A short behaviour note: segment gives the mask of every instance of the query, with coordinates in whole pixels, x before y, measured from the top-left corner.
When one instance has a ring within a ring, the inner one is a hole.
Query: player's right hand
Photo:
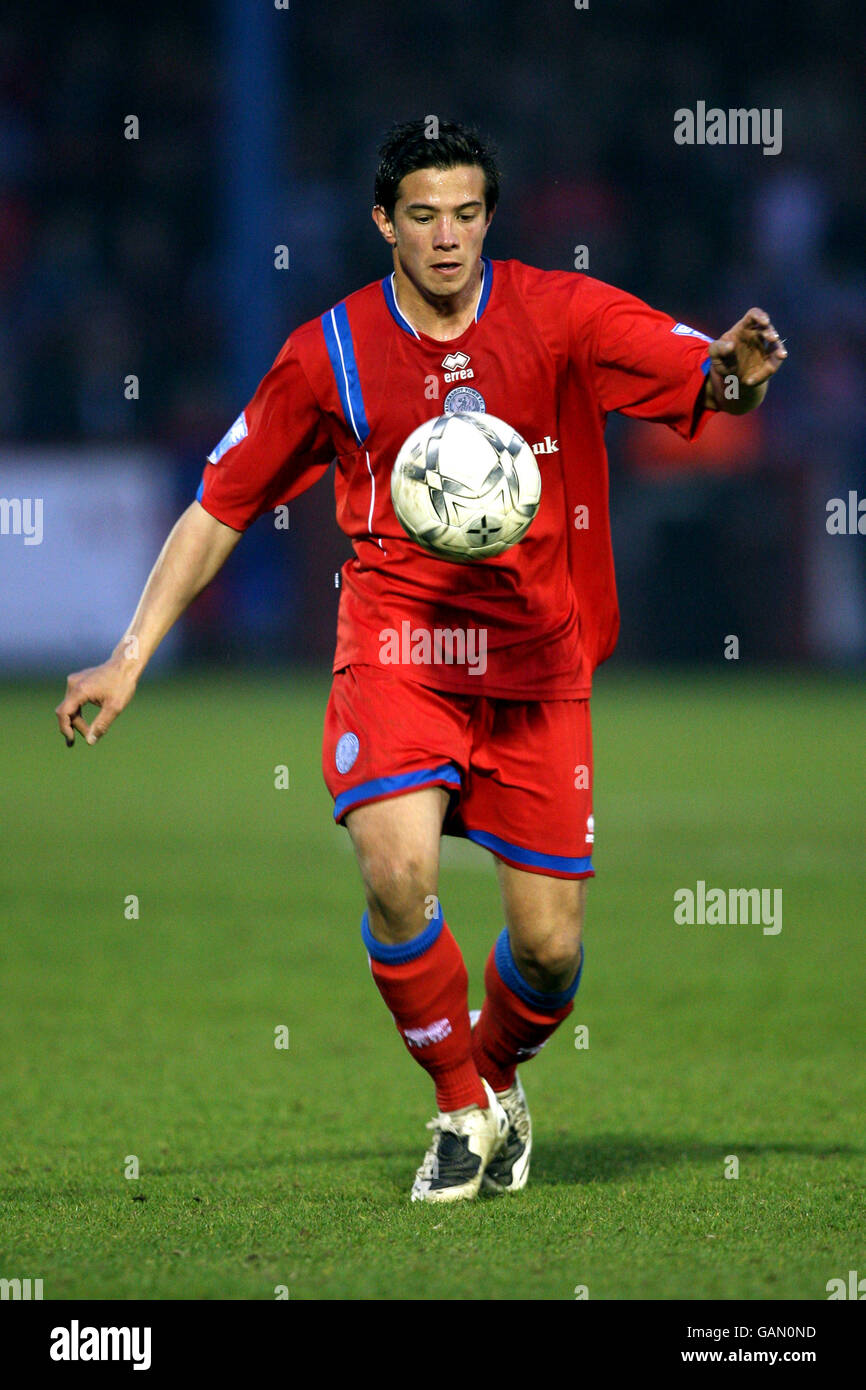
[[[88,744],[95,745],[134,696],[137,682],[137,675],[130,662],[113,657],[101,665],[68,675],[65,699],[55,709],[60,731],[70,748],[74,743],[74,731],[78,731]],[[99,705],[99,712],[90,725],[83,719],[82,710],[87,704]]]

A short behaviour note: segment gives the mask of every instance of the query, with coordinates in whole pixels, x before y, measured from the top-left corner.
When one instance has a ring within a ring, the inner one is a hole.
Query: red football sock
[[[496,950],[494,946],[485,968],[485,998],[480,1017],[472,1031],[474,1061],[479,1072],[495,1091],[504,1091],[514,1084],[516,1065],[535,1055],[573,1009],[573,998],[559,1008],[540,1008],[528,1003],[504,983],[496,964]]]
[[[461,951],[444,920],[435,940],[413,959],[394,961],[394,948],[382,948],[370,937],[368,926],[365,935],[373,977],[411,1055],[433,1077],[439,1111],[449,1112],[473,1105],[488,1108],[488,1099],[472,1057],[472,1039],[468,1016],[467,975]],[[375,958],[373,951],[380,955],[392,955],[391,961]],[[405,943],[410,950],[415,943]]]

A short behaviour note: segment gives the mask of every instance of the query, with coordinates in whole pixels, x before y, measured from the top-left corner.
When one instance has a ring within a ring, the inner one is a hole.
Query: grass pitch
[[[334,827],[318,761],[327,682],[294,675],[263,683],[226,677],[143,683],[133,704],[99,748],[67,751],[52,724],[62,685],[9,688],[0,697],[4,731],[3,939],[0,1095],[0,1276],[43,1279],[45,1298],[272,1299],[280,1285],[295,1299],[571,1299],[582,1285],[591,1299],[826,1299],[826,1281],[865,1267],[862,1024],[866,708],[853,682],[741,675],[642,677],[602,671],[594,703],[597,844],[587,923],[586,967],[573,1016],[523,1073],[537,1130],[532,1177],[524,1194],[451,1207],[409,1205],[408,1190],[429,1138],[430,1082],[410,1060],[370,980],[358,929],[363,900],[346,833]],[[440,895],[479,995],[483,963],[501,920],[492,862],[482,849],[446,839]],[[759,925],[676,925],[673,893],[700,880],[709,886],[783,889],[783,930],[770,936]],[[589,1048],[575,1048],[575,1025],[587,1026]],[[274,786],[285,765],[289,788]]]

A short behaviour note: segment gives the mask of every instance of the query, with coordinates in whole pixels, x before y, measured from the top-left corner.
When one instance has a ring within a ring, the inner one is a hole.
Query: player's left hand
[[[709,345],[708,351],[714,366],[722,376],[734,375],[743,387],[752,388],[762,386],[777,371],[788,354],[780,337],[766,312],[759,308],[751,308],[743,318],[717,340]]]

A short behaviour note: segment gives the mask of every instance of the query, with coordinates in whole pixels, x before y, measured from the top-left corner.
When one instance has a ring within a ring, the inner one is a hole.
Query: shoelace
[[[451,1133],[459,1137],[464,1137],[461,1131],[456,1128],[453,1122],[443,1121],[441,1117],[437,1116],[426,1124],[427,1129],[433,1131],[435,1137],[431,1146],[431,1151],[435,1151],[438,1145],[439,1136],[446,1133]]]
[[[509,1120],[509,1125],[513,1128],[519,1140],[523,1143],[527,1141],[530,1131],[530,1127],[524,1106],[520,1103],[519,1094],[516,1090],[512,1093],[497,1096]]]
[[[440,1113],[425,1124],[428,1130],[452,1133],[459,1137],[465,1137],[466,1129],[463,1122],[469,1120],[475,1112],[470,1111],[464,1116],[454,1119],[451,1115]]]
[[[427,1122],[425,1127],[429,1130],[433,1131],[435,1136],[425,1156],[419,1171],[422,1177],[430,1176],[431,1169],[438,1158],[438,1138],[440,1134],[451,1133],[460,1138],[466,1137],[465,1127],[461,1128],[461,1120],[468,1119],[468,1115],[455,1120],[451,1115],[440,1113]]]

